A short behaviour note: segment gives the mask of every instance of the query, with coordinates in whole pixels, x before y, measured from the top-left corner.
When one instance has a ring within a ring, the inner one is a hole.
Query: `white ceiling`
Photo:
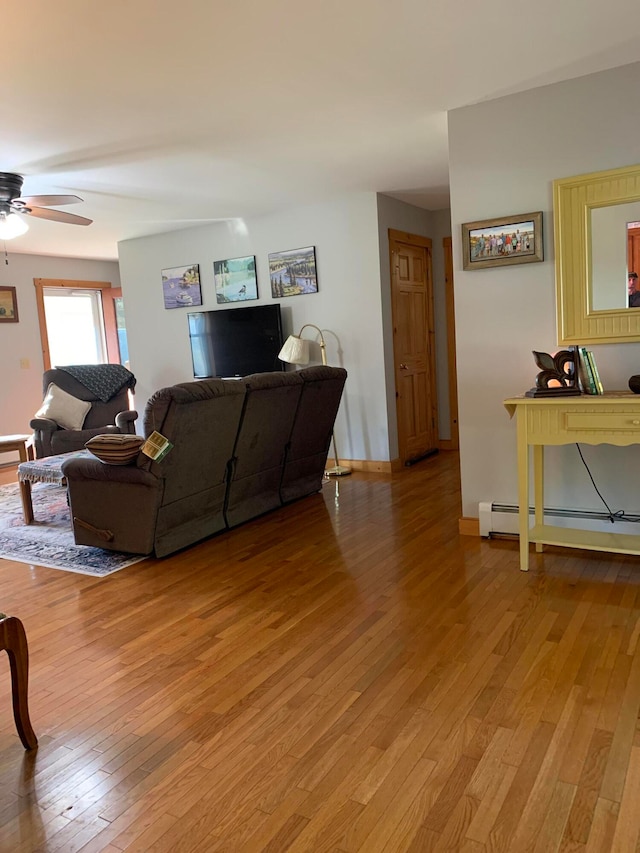
[[[0,83],[0,169],[25,175],[24,194],[73,192],[85,201],[64,210],[95,219],[88,228],[30,219],[30,232],[6,245],[12,251],[90,258],[117,258],[116,241],[223,219],[248,217],[284,207],[315,202],[349,190],[380,191],[432,210],[448,206],[447,109],[636,61],[640,45],[640,3],[636,0],[486,0],[481,4],[465,0],[113,0],[34,0],[8,4],[3,13],[3,74]]]

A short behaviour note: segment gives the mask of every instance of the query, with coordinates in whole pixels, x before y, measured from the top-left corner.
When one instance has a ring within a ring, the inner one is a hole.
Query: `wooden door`
[[[640,228],[628,228],[628,272],[636,271],[640,277]]]
[[[113,288],[102,291],[104,313],[110,362],[121,364],[129,369],[129,356],[123,298],[121,288]]]
[[[115,302],[115,298],[122,298],[122,292],[121,288],[110,288],[102,290],[102,305],[108,356],[109,363],[121,363],[120,348],[118,337],[116,317]]]
[[[436,418],[435,345],[431,252],[431,239],[389,229],[391,264],[392,307],[398,435],[400,459],[406,465],[436,452],[438,448]]]

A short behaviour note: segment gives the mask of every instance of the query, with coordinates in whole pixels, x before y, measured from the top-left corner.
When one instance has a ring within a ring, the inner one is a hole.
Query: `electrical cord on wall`
[[[630,522],[640,522],[640,516],[631,516],[626,514],[624,510],[620,510],[613,512],[598,488],[583,454],[579,444],[576,442],[576,447],[583,464],[587,472],[595,490],[607,510],[609,521],[613,524],[617,520],[624,520]]]

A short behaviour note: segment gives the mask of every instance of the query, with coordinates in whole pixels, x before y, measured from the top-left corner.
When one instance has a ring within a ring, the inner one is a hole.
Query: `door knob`
[[[399,368],[402,370],[407,370],[408,368],[408,366],[404,363],[400,363]]]

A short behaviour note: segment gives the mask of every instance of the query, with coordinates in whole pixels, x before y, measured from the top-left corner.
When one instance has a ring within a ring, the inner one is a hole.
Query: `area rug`
[[[32,498],[35,520],[32,525],[25,525],[18,483],[0,486],[0,557],[15,561],[99,577],[106,576],[141,561],[144,557],[74,544],[70,513],[66,498],[66,488],[54,484],[40,483],[32,485]]]

